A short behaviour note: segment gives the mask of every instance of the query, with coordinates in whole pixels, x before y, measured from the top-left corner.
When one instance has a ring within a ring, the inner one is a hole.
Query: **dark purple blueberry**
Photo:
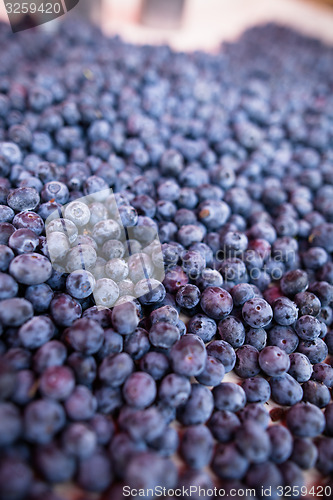
[[[206,426],[201,424],[188,427],[183,434],[180,446],[180,453],[183,459],[188,466],[193,469],[201,469],[210,463],[213,455],[214,447],[214,441],[210,431]]]
[[[331,395],[329,389],[325,384],[313,380],[309,380],[302,384],[303,394],[303,400],[310,403],[322,408],[326,407],[329,403],[331,399]]]
[[[30,442],[40,444],[45,444],[50,442],[56,433],[60,431],[65,425],[65,413],[61,405],[57,402],[46,399],[39,399],[34,401],[33,401],[27,405],[24,411],[24,434],[26,439]]]
[[[191,394],[185,404],[177,409],[177,418],[185,426],[201,424],[205,423],[210,417],[213,411],[214,405],[213,395],[208,388],[199,384],[192,384]]]
[[[273,308],[274,320],[280,325],[286,326],[291,325],[297,320],[298,316],[298,309],[295,303],[286,297],[280,297],[275,300],[273,304]]]
[[[50,261],[45,257],[36,253],[20,254],[12,260],[9,267],[10,274],[20,283],[26,285],[37,285],[45,282],[51,277],[52,271],[52,267]]]
[[[271,391],[271,396],[274,401],[278,404],[288,406],[292,406],[300,402],[303,396],[303,392],[302,387],[292,376],[287,373],[280,376],[271,377],[270,381]]]
[[[246,459],[251,463],[259,464],[266,462],[270,455],[271,451],[271,442],[268,434],[264,432],[261,426],[253,421],[247,421],[235,431],[235,443],[238,448]]]
[[[253,377],[260,372],[260,368],[258,360],[259,358],[259,353],[256,348],[250,345],[244,345],[238,349],[236,353],[236,362],[234,370],[237,375],[242,378],[248,378]]]
[[[275,346],[279,348],[288,354],[290,354],[296,350],[299,343],[299,339],[293,328],[289,326],[276,325],[271,328],[268,333],[268,342],[271,346]]]
[[[287,272],[282,278],[280,282],[280,286],[281,290],[285,295],[290,296],[294,296],[297,294],[306,290],[308,286],[308,276],[306,272],[300,269],[296,269]]]
[[[207,287],[203,292],[201,296],[201,306],[204,312],[210,317],[217,319],[222,319],[226,317],[231,312],[233,305],[232,297],[227,291],[222,288],[216,287]]]
[[[149,339],[148,333],[145,329],[138,327],[131,334],[124,336],[124,351],[130,355],[133,360],[139,360],[142,356],[148,352],[151,346]]]
[[[80,384],[90,386],[95,379],[97,374],[97,366],[95,358],[92,356],[87,356],[82,354],[78,352],[74,352],[68,357],[67,362],[70,367],[74,371],[76,380]]]
[[[94,454],[87,458],[80,461],[78,468],[77,481],[80,487],[88,491],[100,492],[106,490],[110,485],[113,479],[113,475],[111,461],[107,454],[103,451],[96,450]]]
[[[10,263],[14,257],[14,253],[13,252],[7,245],[2,245],[1,243],[0,248],[0,271],[3,272],[7,271],[9,267]]]
[[[244,303],[242,310],[242,314],[245,321],[250,327],[255,328],[259,328],[267,326],[271,321],[273,317],[273,312],[271,307],[264,299],[258,298],[253,298]]]
[[[0,462],[0,489],[4,498],[17,499],[26,498],[29,492],[33,482],[33,472],[26,462],[18,457],[12,457],[4,457]]]
[[[311,364],[309,360],[305,354],[300,353],[296,352],[289,355],[290,363],[290,367],[288,372],[297,382],[302,383],[308,381],[311,377],[313,369]]]
[[[266,345],[267,339],[267,335],[266,331],[262,328],[251,328],[246,332],[245,337],[245,344],[251,345],[257,349],[259,351],[261,351]]]
[[[165,376],[162,380],[159,389],[158,395],[160,400],[170,406],[175,407],[185,404],[189,397],[191,392],[191,385],[189,381],[186,377],[172,373]]]
[[[269,457],[271,461],[278,464],[283,463],[289,458],[292,452],[293,448],[293,438],[291,434],[285,426],[279,425],[272,425],[267,429],[267,433],[269,437],[271,444],[271,452]]]
[[[225,443],[231,441],[234,436],[236,430],[240,425],[240,421],[235,413],[225,410],[221,410],[219,411],[215,411],[209,421],[208,425],[214,437],[220,442]]]
[[[12,446],[17,439],[21,436],[23,428],[21,416],[19,411],[14,404],[7,402],[0,402],[0,443],[1,447],[8,446]]]
[[[243,423],[247,421],[252,420],[258,423],[266,430],[270,422],[270,416],[268,411],[264,405],[260,403],[249,403],[243,408],[242,408],[238,414],[239,419]]]
[[[103,341],[103,329],[96,321],[86,318],[82,318],[76,320],[64,333],[65,339],[69,346],[70,346],[75,350],[87,355],[96,353],[101,348]]]
[[[295,330],[300,339],[307,341],[311,341],[315,339],[320,336],[321,332],[321,323],[317,319],[310,315],[305,315],[300,317],[297,321],[295,325]]]
[[[64,327],[72,325],[74,322],[80,318],[82,313],[82,309],[79,303],[73,299],[70,295],[64,293],[60,293],[55,295],[51,302],[50,309],[52,317],[56,324]]]
[[[240,320],[233,316],[229,316],[218,323],[218,332],[222,340],[229,343],[232,347],[236,348],[242,346],[245,340],[245,330],[243,325]]]
[[[325,417],[321,410],[317,407],[310,403],[301,402],[290,408],[287,414],[286,421],[287,426],[294,436],[304,438],[310,437],[315,437],[321,434],[325,428]]]
[[[36,316],[31,319],[23,324],[20,328],[18,334],[23,346],[29,349],[35,349],[40,347],[49,341],[54,336],[55,332],[55,327],[51,319],[47,316]]]
[[[290,457],[292,461],[298,465],[301,469],[306,470],[310,469],[315,466],[316,460],[317,462],[318,453],[316,445],[313,443],[312,439],[307,438],[303,438],[295,437],[294,440],[292,453]]]
[[[249,377],[242,383],[242,387],[245,392],[247,402],[252,403],[265,403],[269,400],[271,393],[270,385],[265,378],[259,377]]]
[[[16,296],[19,288],[17,282],[9,275],[4,273],[0,273],[0,300],[8,299],[12,298]]]
[[[75,379],[73,373],[71,369],[65,366],[51,366],[46,369],[42,374],[39,381],[39,390],[42,396],[53,399],[59,400],[63,400],[67,399],[72,392],[75,386]]]
[[[130,356],[126,353],[121,353],[114,355],[110,355],[105,358],[100,365],[98,371],[99,377],[103,383],[111,387],[115,388],[121,386],[132,372],[134,369],[134,365],[133,361]]]
[[[59,366],[63,365],[65,361],[67,356],[67,352],[66,348],[62,343],[57,340],[51,340],[40,347],[36,352],[33,358],[33,362],[34,370],[38,373],[43,373],[48,367],[55,366]]]
[[[195,376],[200,374],[204,369],[206,361],[207,355],[204,343],[198,335],[188,334],[180,338],[172,347],[170,353],[170,358],[173,369],[177,374],[188,376]]]
[[[17,327],[24,324],[27,321],[33,316],[33,308],[30,302],[22,298],[18,298],[14,297],[0,301],[0,320],[3,325],[10,327]]]
[[[236,412],[240,410],[245,407],[246,401],[246,395],[242,387],[234,383],[230,382],[223,382],[219,385],[213,389],[214,402],[215,406],[218,410],[224,410],[229,411]]]
[[[228,480],[241,479],[244,477],[249,466],[249,462],[243,455],[236,447],[233,443],[224,444],[220,443],[216,447],[212,463],[212,468],[216,475],[220,478],[224,480]]]
[[[219,360],[215,357],[211,356],[207,356],[206,363],[204,370],[200,374],[196,376],[197,381],[203,385],[212,386],[216,386],[220,384],[225,374],[224,364]]]
[[[118,333],[122,335],[127,335],[132,333],[136,328],[139,322],[139,317],[137,309],[133,302],[126,302],[115,306],[112,311],[112,322],[113,326]]]
[[[230,372],[234,368],[236,361],[236,355],[234,350],[231,345],[227,342],[222,340],[216,340],[207,345],[207,354],[216,358],[221,361],[224,367],[226,373]]]
[[[259,357],[259,363],[260,367],[264,372],[266,374],[273,377],[277,377],[284,374],[289,370],[290,364],[289,357],[286,352],[282,350],[276,346],[267,346],[260,352]]]

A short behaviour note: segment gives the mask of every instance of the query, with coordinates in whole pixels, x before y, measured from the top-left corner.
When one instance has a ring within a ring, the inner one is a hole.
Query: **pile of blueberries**
[[[317,494],[305,491],[305,471],[316,468],[322,485],[332,487],[333,449],[332,357],[333,353],[333,48],[282,27],[268,25],[248,30],[236,43],[224,44],[217,54],[173,52],[168,46],[134,46],[102,35],[95,27],[64,21],[55,34],[32,30],[13,35],[5,25],[0,25],[0,339],[0,499],[5,500],[66,500],[74,485],[76,498],[122,499],[124,484],[133,489],[163,487],[167,490],[179,487],[224,488],[226,492],[251,488],[256,493],[246,498],[264,498],[262,488],[271,488],[271,499],[281,498],[283,487],[290,497],[314,498]],[[158,280],[153,270],[163,264],[165,276]],[[107,199],[99,194],[110,188],[114,194]],[[59,219],[45,223],[54,213],[63,214]],[[82,206],[82,198],[90,197],[91,204]],[[123,230],[133,235],[120,241]],[[158,234],[159,242],[152,244],[152,235]],[[123,257],[130,242],[129,259]]]

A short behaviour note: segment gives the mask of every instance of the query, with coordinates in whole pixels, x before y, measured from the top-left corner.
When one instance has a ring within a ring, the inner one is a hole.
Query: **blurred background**
[[[333,44],[333,0],[80,0],[79,4],[66,16],[80,15],[91,19],[99,25],[106,34],[118,34],[126,40],[136,43],[150,43],[155,44],[168,43],[173,47],[180,50],[193,50],[200,49],[212,51],[218,48],[221,41],[227,41],[235,39],[245,29],[256,24],[273,21],[296,28],[306,34],[319,38]],[[4,2],[0,2],[0,18],[8,21]],[[52,29],[60,19],[45,24],[45,29]],[[59,0],[63,5],[65,0]]]

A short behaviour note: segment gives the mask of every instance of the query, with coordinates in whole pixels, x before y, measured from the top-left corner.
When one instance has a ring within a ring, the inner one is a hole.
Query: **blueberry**
[[[52,271],[52,267],[50,261],[45,257],[36,253],[25,254],[19,255],[12,260],[9,267],[10,274],[20,283],[27,285],[37,285],[47,281],[51,277]]]
[[[112,354],[106,357],[102,362],[99,367],[98,373],[101,380],[107,385],[114,388],[121,386],[132,372],[134,368],[134,364],[130,356],[126,353],[120,353],[113,356]]]
[[[82,318],[77,320],[64,332],[66,343],[75,350],[87,355],[96,353],[102,346],[104,334],[103,328],[95,321],[87,318]]]
[[[192,384],[191,393],[185,405],[179,407],[177,413],[177,418],[184,426],[202,424],[206,422],[210,417],[213,411],[214,403],[212,394],[210,390],[206,387],[199,384]]]
[[[40,399],[33,401],[26,406],[24,413],[24,434],[26,439],[32,443],[45,444],[50,442],[55,434],[63,428],[65,424],[65,413],[61,405],[54,401],[46,399]]]
[[[321,324],[317,319],[310,315],[305,315],[300,317],[297,321],[295,325],[295,330],[297,334],[302,340],[309,341],[314,340],[320,336],[321,330]]]
[[[222,382],[219,386],[214,387],[213,391],[214,401],[215,407],[219,410],[224,410],[229,411],[236,412],[240,410],[245,407],[246,401],[246,396],[245,392],[242,387],[234,383],[230,382]]]
[[[233,305],[232,297],[227,291],[222,288],[216,287],[207,287],[203,292],[201,296],[201,306],[204,312],[210,317],[217,319],[222,319],[226,317],[231,312]]]
[[[237,375],[242,378],[248,378],[253,377],[260,372],[259,359],[259,353],[256,348],[250,345],[244,345],[238,349],[236,353],[236,362],[234,370]]]
[[[51,340],[55,333],[55,327],[53,323],[49,317],[40,315],[41,316],[35,316],[20,327],[18,334],[23,346],[29,349],[35,349],[40,347],[45,344],[50,340]]]
[[[67,362],[71,369],[74,371],[76,380],[79,384],[83,384],[89,386],[94,381],[96,377],[97,367],[95,359],[93,356],[85,356],[78,352],[74,352],[68,357]]]
[[[298,316],[298,309],[295,304],[291,300],[286,297],[282,297],[275,300],[273,304],[273,308],[274,320],[280,325],[286,326],[291,325],[297,320]]]
[[[287,413],[286,422],[287,426],[294,436],[302,438],[308,438],[315,437],[322,433],[325,427],[325,417],[321,410],[317,407],[310,403],[305,403],[301,402],[292,407]]]
[[[235,445],[231,443],[225,444],[220,443],[216,447],[212,463],[212,467],[216,475],[222,479],[242,479],[245,475],[249,466],[248,460],[244,457],[242,453],[238,451]]]
[[[266,408],[263,404],[259,403],[250,403],[243,407],[238,414],[239,419],[243,423],[251,420],[255,421],[261,425],[265,429],[267,428],[270,421],[270,416]]]
[[[242,346],[245,340],[245,330],[243,325],[240,320],[233,316],[228,316],[228,317],[220,321],[218,325],[218,332],[222,340],[229,343],[232,347],[236,348]]]
[[[288,460],[292,453],[293,449],[293,438],[291,434],[287,428],[281,425],[273,425],[268,428],[267,431],[271,444],[271,448],[270,459],[273,462],[278,464],[283,463]]]
[[[316,463],[316,467],[319,472],[325,476],[330,474],[333,469],[333,442],[332,438],[326,437],[317,440],[318,457]]]
[[[271,307],[264,299],[258,298],[253,298],[244,303],[242,310],[242,314],[244,319],[249,326],[253,328],[258,328],[267,326],[271,321],[273,317],[273,312]]]
[[[235,432],[240,425],[240,421],[236,414],[230,411],[224,410],[215,411],[209,421],[208,425],[213,435],[218,441],[223,443],[231,441],[235,434]]]
[[[170,358],[173,369],[177,374],[188,376],[196,376],[203,372],[206,363],[207,353],[203,342],[200,337],[192,334],[188,334],[179,339],[172,347],[170,351]]]
[[[32,470],[25,461],[18,457],[12,457],[8,457],[3,459],[0,463],[0,489],[5,499],[6,498],[12,498],[17,499],[24,498],[29,494],[33,481],[33,472]]]
[[[308,381],[311,377],[313,369],[311,364],[309,360],[305,354],[300,353],[296,352],[291,354],[289,358],[290,360],[290,367],[288,372],[297,382],[302,383]]]
[[[137,326],[139,321],[139,317],[137,309],[133,302],[125,302],[125,303],[117,305],[113,308],[112,315],[112,322],[115,329],[119,334],[123,335],[127,335],[133,332]]]
[[[258,464],[261,463],[266,462],[271,452],[271,442],[268,434],[262,430],[261,426],[253,421],[248,421],[243,424],[243,426],[238,428],[235,434],[235,442],[237,447],[249,462]]]
[[[278,347],[274,346],[267,346],[260,352],[259,357],[259,364],[261,369],[268,375],[274,377],[278,377],[282,375],[288,371],[290,366],[289,356],[282,350]]]
[[[200,299],[200,292],[198,287],[194,285],[188,284],[183,287],[179,288],[176,295],[176,301],[179,306],[186,309],[191,309],[195,307],[199,303]]]
[[[303,397],[304,401],[308,402],[317,406],[320,408],[323,408],[327,406],[331,399],[330,391],[327,386],[322,383],[312,380],[310,380],[305,382],[302,386],[303,390]]]
[[[67,415],[73,420],[87,420],[93,417],[96,411],[97,407],[97,401],[90,390],[85,386],[77,385],[74,389],[70,396],[66,399],[65,403],[65,407]]]
[[[273,462],[268,461],[261,464],[252,464],[249,469],[246,475],[245,481],[247,486],[251,488],[255,489],[256,495],[260,497],[261,491],[265,491],[269,487],[270,494],[272,499],[278,499],[278,488],[283,484],[283,479],[281,474],[278,468]]]
[[[5,272],[3,271],[7,271],[10,263],[14,257],[14,253],[13,252],[7,245],[2,245],[1,243],[0,248],[0,271]]]
[[[317,338],[311,341],[302,341],[299,343],[298,350],[301,353],[307,356],[311,364],[319,363],[325,360],[328,354],[328,350],[327,346],[324,341],[319,338]]]
[[[242,387],[245,392],[247,402],[252,403],[264,403],[268,401],[270,397],[271,393],[270,385],[264,378],[258,377],[249,377],[242,383]]]
[[[294,296],[297,294],[306,290],[308,286],[308,277],[306,272],[300,269],[296,269],[287,272],[282,278],[280,282],[281,291],[288,296]]]
[[[277,403],[281,405],[292,406],[302,400],[303,394],[302,386],[290,375],[286,372],[284,375],[272,377],[270,380],[271,392],[271,396],[273,400]]]
[[[72,479],[75,471],[75,460],[60,448],[54,444],[49,444],[38,448],[36,455],[36,464],[43,477],[50,483],[64,482]]]
[[[207,316],[202,314],[197,314],[191,318],[187,326],[188,332],[199,336],[204,342],[209,342],[215,336],[217,329],[215,321]]]
[[[251,328],[246,332],[245,337],[245,344],[254,346],[258,351],[261,351],[266,345],[267,339],[267,335],[266,331],[262,328]]]
[[[176,466],[169,459],[160,456],[156,453],[150,451],[138,453],[132,456],[126,465],[125,474],[125,481],[130,487],[132,489],[142,488],[147,489],[155,488],[159,486],[167,488],[173,488],[176,486],[177,476]],[[146,471],[149,470],[149,475]]]
[[[166,355],[160,352],[150,351],[145,354],[140,360],[140,369],[150,374],[155,380],[159,380],[163,378],[166,374],[169,369],[169,361]]]
[[[96,452],[88,458],[84,459],[79,463],[77,480],[79,485],[83,488],[88,491],[100,492],[106,490],[111,483],[113,478],[113,476],[110,459],[106,453],[102,451],[96,450]]]
[[[43,397],[59,400],[63,400],[67,399],[73,390],[75,385],[75,381],[74,376],[71,369],[65,366],[53,366],[47,368],[42,374],[40,378],[39,385],[39,389]]]
[[[3,325],[12,327],[16,327],[22,325],[27,321],[33,316],[33,308],[30,302],[25,299],[16,297],[3,300],[0,303],[0,320]]]
[[[230,292],[232,296],[234,305],[237,307],[242,305],[249,300],[255,297],[255,293],[253,288],[250,284],[246,283],[239,283],[232,288]]]
[[[210,431],[207,427],[201,424],[188,427],[183,434],[180,446],[180,453],[186,464],[193,469],[201,469],[210,463],[213,455],[214,445],[214,441]]]
[[[207,356],[205,368],[204,368],[203,372],[196,376],[197,381],[203,385],[212,386],[216,386],[220,384],[225,374],[224,364],[219,360],[215,357],[211,356]]]
[[[14,444],[22,433],[22,420],[19,411],[14,404],[5,402],[0,402],[0,444],[2,447]]]
[[[142,328],[138,327],[130,334],[125,336],[124,343],[124,351],[128,353],[132,358],[134,360],[138,360],[146,353],[147,353],[150,348],[150,344],[148,334],[148,332]]]
[[[298,465],[301,469],[306,470],[311,469],[315,464],[317,460],[318,454],[317,448],[311,439],[307,438],[298,438],[297,436],[294,440],[293,450],[291,456],[291,460]]]
[[[149,339],[152,344],[156,347],[164,348],[168,349],[180,339],[180,334],[179,330],[176,325],[171,324],[166,322],[160,321],[160,322],[153,324],[149,332]]]
[[[299,339],[293,328],[288,326],[284,326],[276,325],[271,328],[268,333],[268,342],[271,346],[275,346],[279,348],[288,354],[290,354],[295,351],[299,343]]]
[[[234,367],[236,362],[236,355],[234,350],[229,343],[222,340],[217,340],[210,343],[207,347],[207,355],[215,357],[220,361],[221,361],[224,367],[226,373],[231,371]]]
[[[48,367],[55,366],[60,366],[64,364],[67,355],[67,351],[65,347],[62,343],[57,340],[51,340],[40,347],[36,352],[33,359],[34,370],[38,373],[43,373]]]
[[[0,300],[8,299],[12,298],[16,296],[18,291],[18,285],[17,283],[11,276],[4,273],[0,273]]]
[[[34,210],[40,202],[40,198],[38,192],[33,188],[26,187],[22,187],[13,190],[9,194],[7,198],[7,202],[9,207],[13,209],[16,212],[21,212],[25,210]]]
[[[326,363],[318,363],[313,366],[313,371],[312,378],[318,382],[324,383],[328,388],[331,388],[333,384],[333,370],[332,366]]]

